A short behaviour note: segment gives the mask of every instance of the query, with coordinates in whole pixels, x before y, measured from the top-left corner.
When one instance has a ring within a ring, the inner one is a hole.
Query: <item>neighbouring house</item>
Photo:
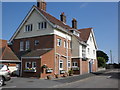
[[[93,28],[83,28],[85,29],[81,29],[74,31],[74,36],[72,38],[72,63],[73,63],[72,67],[74,71],[74,74],[83,74],[87,73],[96,72],[97,70],[97,61],[96,54],[97,46],[93,30]]]
[[[8,67],[11,72],[11,73],[20,69],[19,64],[20,66],[20,62],[21,62],[10,48],[9,46],[8,48],[7,40],[4,40],[0,39],[0,63],[7,65],[8,65]],[[18,74],[19,76],[19,73]]]
[[[48,13],[46,11],[46,2],[43,0],[39,0],[41,1],[37,2],[37,6],[33,6],[19,27],[10,40],[11,46],[11,48],[14,52],[21,60],[21,76],[26,77],[33,77],[44,78],[49,75],[51,75],[54,77],[55,74],[58,74],[62,76],[65,72],[67,72],[72,69],[74,69],[75,73],[78,74],[83,74],[87,72],[87,73],[98,70],[97,69],[96,50],[97,48],[95,39],[92,28],[91,29],[87,31],[82,29],[78,30],[77,27],[77,23],[76,19],[72,19],[72,27],[68,26],[66,23],[66,17],[64,13],[61,13],[60,17],[60,21]],[[94,49],[94,57],[90,57],[90,55],[93,55],[93,53],[89,55],[86,55],[86,52],[87,48],[90,48],[90,54],[92,49]],[[92,37],[93,42],[89,42],[89,37]],[[83,36],[87,34],[88,34],[87,39]],[[76,65],[78,68],[78,70],[75,70]],[[90,58],[87,61],[86,58]],[[86,32],[90,32],[91,33],[86,33]]]

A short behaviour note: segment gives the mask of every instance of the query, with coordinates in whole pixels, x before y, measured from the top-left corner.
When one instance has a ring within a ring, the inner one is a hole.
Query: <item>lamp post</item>
[[[112,50],[110,50],[110,51],[111,63],[112,65]]]

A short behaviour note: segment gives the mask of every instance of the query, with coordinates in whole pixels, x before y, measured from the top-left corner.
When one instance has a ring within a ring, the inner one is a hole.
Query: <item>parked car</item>
[[[4,84],[5,81],[9,81],[11,79],[10,75],[10,71],[7,65],[1,64],[0,65],[0,86],[4,85]]]

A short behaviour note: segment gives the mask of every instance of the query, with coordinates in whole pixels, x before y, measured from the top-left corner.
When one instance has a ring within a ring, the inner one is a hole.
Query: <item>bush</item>
[[[104,58],[103,57],[99,57],[97,58],[98,62],[98,67],[103,67],[103,69],[106,65],[106,62]]]

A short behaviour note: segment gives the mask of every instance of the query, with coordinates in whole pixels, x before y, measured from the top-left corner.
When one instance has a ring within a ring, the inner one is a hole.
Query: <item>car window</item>
[[[0,64],[0,69],[5,65],[1,64]]]

